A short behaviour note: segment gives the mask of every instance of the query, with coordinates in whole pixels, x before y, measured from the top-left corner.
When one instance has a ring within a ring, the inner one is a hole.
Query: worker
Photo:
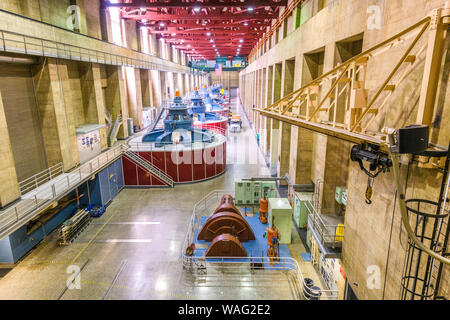
[[[268,203],[268,201],[264,194],[264,197],[260,199],[260,203],[259,218],[262,224],[267,224]]]

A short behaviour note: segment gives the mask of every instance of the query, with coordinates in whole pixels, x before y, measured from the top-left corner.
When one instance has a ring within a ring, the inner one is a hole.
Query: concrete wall
[[[279,133],[277,121],[259,119],[256,114],[254,122],[259,124],[256,129],[266,137],[265,152],[270,152],[272,166],[283,153],[283,145],[289,145],[291,163],[288,174],[295,183],[323,182],[321,205],[326,213],[338,213],[333,193],[337,185],[348,186],[348,198],[345,216],[345,232],[342,257],[343,269],[351,286],[360,299],[398,299],[407,239],[401,225],[398,204],[394,196],[395,190],[392,173],[381,174],[375,181],[372,206],[364,203],[368,177],[360,170],[358,165],[348,160],[351,144],[319,134],[296,128],[291,130],[290,143]],[[444,0],[401,0],[395,1],[369,0],[353,1],[349,0],[329,1],[310,0],[304,3],[303,9],[294,11],[297,27],[294,31],[289,19],[277,34],[272,37],[271,43],[250,59],[250,64],[240,75],[240,92],[247,114],[252,115],[252,106],[260,101],[260,97],[267,97],[266,106],[280,98],[280,77],[286,79],[285,67],[280,73],[280,66],[295,58],[294,90],[298,89],[313,78],[332,69],[335,65],[348,57],[342,54],[342,41],[363,37],[362,48],[348,49],[347,53],[368,49],[419,21],[435,8],[444,6]],[[417,57],[418,61],[406,80],[394,92],[383,114],[369,128],[377,131],[384,127],[399,128],[416,122],[416,116],[423,74],[424,59],[423,55]],[[450,136],[450,127],[446,124],[450,118],[448,73],[450,69],[448,48],[440,77],[440,83],[432,128],[432,142],[447,147]],[[435,169],[418,169],[416,165],[411,165],[408,178],[408,198],[416,197],[437,201],[442,175]],[[374,94],[407,47],[409,43],[405,43],[373,59],[368,67],[366,86],[370,96]],[[381,29],[368,28],[368,6],[377,5],[381,11]],[[379,266],[382,288],[370,289],[367,283],[369,266]],[[441,294],[448,296],[448,280],[441,285]],[[418,44],[418,48],[425,44],[429,33]],[[268,69],[267,78],[262,75]],[[448,267],[443,274],[448,276]],[[327,89],[321,88],[319,95]],[[268,83],[266,87],[260,83]],[[278,153],[274,153],[278,146]]]
[[[14,161],[16,166],[17,178],[21,181],[43,170],[47,167],[46,158],[43,146],[40,123],[40,117],[36,103],[36,99],[30,65],[24,65],[2,64],[0,67],[0,92],[2,92],[2,100],[14,157]]]

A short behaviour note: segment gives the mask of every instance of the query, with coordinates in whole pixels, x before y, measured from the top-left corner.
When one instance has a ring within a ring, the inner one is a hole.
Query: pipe
[[[393,164],[393,172],[395,179],[399,197],[399,202],[401,214],[402,222],[410,238],[420,250],[424,251],[427,254],[444,264],[450,265],[450,259],[444,257],[431,250],[424,245],[416,236],[410,224],[408,217],[407,209],[405,201],[405,194],[400,180],[399,163],[399,154],[391,151],[391,147],[395,146],[395,141],[394,134],[390,134],[388,135],[390,147],[389,149]]]
[[[0,63],[4,63],[23,64],[37,64],[37,59],[33,58],[26,58],[18,57],[6,56],[0,55]]]

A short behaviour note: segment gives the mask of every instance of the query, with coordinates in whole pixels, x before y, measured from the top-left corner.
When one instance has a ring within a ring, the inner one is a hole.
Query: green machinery
[[[336,202],[345,206],[346,206],[347,202],[347,192],[348,194],[347,188],[343,187],[336,187],[335,198]]]
[[[307,224],[309,211],[307,206],[309,206],[308,201],[312,202],[313,198],[313,193],[308,193],[296,192],[294,195],[294,205],[293,218],[295,223],[298,228],[302,229],[307,228]]]
[[[277,197],[276,183],[273,181],[259,181],[241,180],[235,182],[235,199],[236,205],[259,205],[260,199],[265,195],[268,199]]]
[[[292,208],[287,198],[268,198],[269,205],[269,209],[268,222],[270,227],[273,227],[273,224],[278,229],[280,237],[279,244],[291,244],[292,216]]]

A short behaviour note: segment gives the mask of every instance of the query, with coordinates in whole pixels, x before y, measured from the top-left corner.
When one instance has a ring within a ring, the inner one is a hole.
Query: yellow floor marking
[[[74,263],[81,255],[91,244],[98,235],[111,220],[119,211],[118,210],[113,214],[112,214],[110,218],[102,225],[96,233],[90,240],[86,245],[74,258],[71,262],[70,264],[74,264]]]

